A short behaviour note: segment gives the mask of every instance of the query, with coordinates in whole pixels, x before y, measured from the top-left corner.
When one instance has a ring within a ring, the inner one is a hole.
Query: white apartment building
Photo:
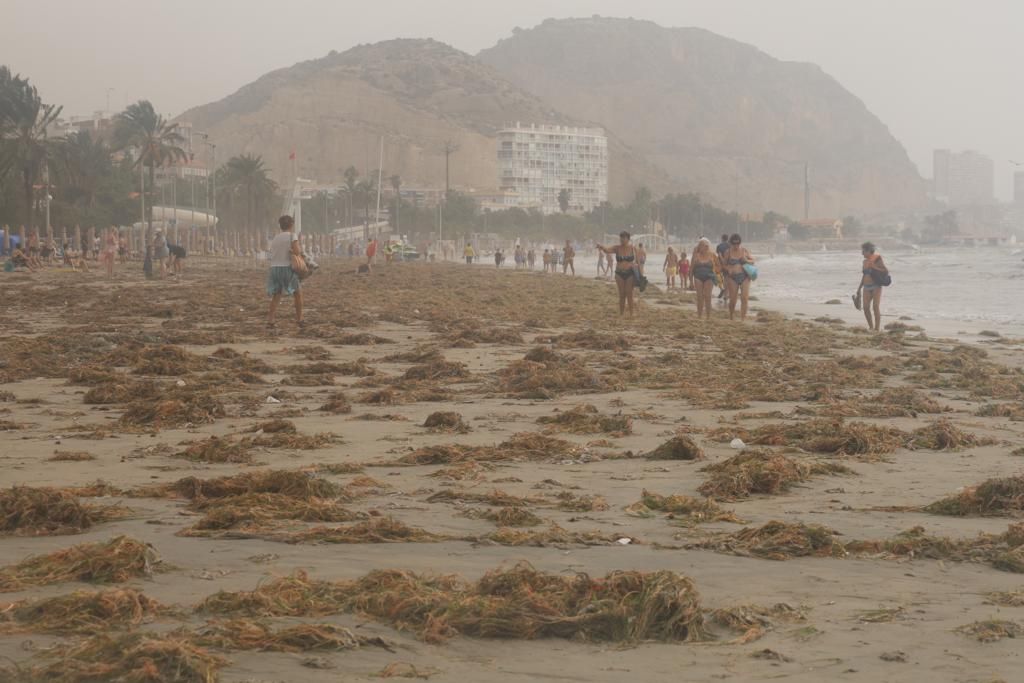
[[[934,150],[933,165],[934,191],[936,198],[955,206],[992,203],[994,199],[994,164],[992,159],[975,151],[952,152],[946,149]]]
[[[518,196],[523,206],[541,206],[546,213],[560,212],[558,197],[562,190],[569,191],[569,210],[575,212],[589,211],[608,199],[608,141],[603,129],[545,125],[524,125],[517,123],[498,132],[499,187],[504,191]]]

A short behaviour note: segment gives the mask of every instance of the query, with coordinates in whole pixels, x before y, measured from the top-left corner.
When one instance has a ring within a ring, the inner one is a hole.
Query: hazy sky
[[[978,149],[995,160],[998,196],[1010,197],[1012,158],[1024,162],[1024,37],[1024,0],[513,0],[165,0],[55,0],[0,0],[0,61],[34,80],[46,100],[65,105],[65,114],[87,114],[106,107],[108,91],[112,110],[145,97],[161,110],[173,116],[192,106],[219,99],[268,71],[358,44],[398,37],[433,37],[472,54],[509,35],[514,26],[530,27],[551,16],[629,16],[671,26],[698,26],[746,42],[780,59],[817,63],[866,103],[903,143],[925,177],[930,177],[932,148]]]

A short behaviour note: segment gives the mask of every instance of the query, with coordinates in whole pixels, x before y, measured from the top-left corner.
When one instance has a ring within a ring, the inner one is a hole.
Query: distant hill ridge
[[[364,172],[378,167],[378,140],[384,135],[384,172],[401,174],[405,186],[444,186],[444,142],[458,144],[451,166],[453,186],[491,189],[497,184],[495,133],[510,121],[604,126],[610,135],[612,199],[625,202],[640,185],[658,194],[670,191],[702,191],[728,208],[735,199],[737,174],[744,208],[789,210],[802,185],[802,171],[766,158],[811,159],[816,202],[835,199],[849,211],[911,205],[924,190],[904,150],[858,100],[814,66],[782,63],[750,47],[698,29],[664,29],[651,23],[626,20],[590,19],[549,21],[534,29],[522,30],[476,57],[430,39],[400,39],[365,45],[270,72],[219,101],[191,109],[179,117],[212,134],[220,158],[245,152],[262,154],[280,181],[290,176],[289,152],[296,151],[299,174],[326,182],[340,182],[342,170],[352,164]]]

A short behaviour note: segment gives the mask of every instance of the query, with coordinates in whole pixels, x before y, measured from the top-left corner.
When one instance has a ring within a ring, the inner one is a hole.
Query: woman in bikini
[[[739,299],[741,320],[745,320],[748,308],[749,292],[751,281],[744,268],[745,265],[751,265],[756,262],[748,250],[742,246],[742,240],[739,234],[732,234],[729,239],[729,247],[723,255],[724,265],[726,271],[725,278],[728,294],[730,319],[734,318],[737,301]]]
[[[693,289],[691,270],[691,265],[685,249],[681,249],[678,260],[678,272],[680,280],[680,289],[685,290]]]
[[[862,266],[862,278],[861,289],[863,293],[863,300],[862,304],[869,330],[880,331],[880,303],[882,288],[881,279],[889,272],[880,255],[876,253],[875,245],[869,241],[862,245],[862,254],[864,258]]]
[[[634,304],[633,291],[636,283],[637,251],[630,243],[630,233],[623,231],[619,234],[620,244],[607,247],[599,244],[596,247],[610,256],[614,254],[615,264],[614,277],[618,289],[619,299],[620,316],[624,315],[628,305],[629,318],[632,319],[634,314]]]
[[[669,291],[674,288],[679,262],[677,255],[671,246],[669,246],[667,252],[663,265],[663,269],[666,275],[666,287]]]
[[[711,313],[711,301],[715,278],[715,260],[717,256],[711,249],[710,241],[702,237],[694,250],[690,269],[695,286],[698,318],[703,317],[710,319]]]

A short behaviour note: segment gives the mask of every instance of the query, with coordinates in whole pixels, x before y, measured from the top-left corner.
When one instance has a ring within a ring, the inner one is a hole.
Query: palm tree
[[[3,93],[0,97],[0,131],[3,135],[3,159],[0,163],[0,171],[17,168],[21,176],[25,205],[25,225],[30,231],[33,225],[34,186],[54,152],[56,145],[55,141],[48,139],[48,128],[54,124],[63,108],[43,103],[36,88],[25,79],[11,75],[9,70],[5,68],[0,73],[0,89]]]
[[[400,214],[401,196],[400,192],[401,184],[401,176],[396,174],[389,177],[390,184],[394,191],[395,195],[396,218],[395,225],[396,232],[400,233]]]
[[[376,191],[376,185],[374,177],[370,176],[359,182],[356,188],[356,192],[362,200],[364,208],[364,223],[368,226],[369,220],[369,210],[372,199]]]
[[[74,190],[88,208],[92,208],[95,204],[97,191],[103,180],[111,175],[113,168],[110,148],[102,139],[93,137],[89,131],[83,130],[69,135],[61,146],[57,161],[57,173],[61,180],[61,185],[70,190]]]
[[[115,140],[119,148],[124,149],[130,147],[136,148],[140,152],[135,164],[149,167],[149,188],[155,187],[155,169],[161,167],[189,159],[189,154],[180,146],[187,141],[178,131],[179,124],[169,122],[156,112],[151,102],[147,100],[141,100],[129,106],[116,117]],[[150,203],[147,219],[147,232],[145,241],[148,245],[152,229],[152,203]]]
[[[348,218],[347,223],[350,227],[353,222],[353,203],[357,193],[359,172],[354,166],[350,166],[343,171],[345,181],[345,185],[348,198]]]
[[[217,187],[223,187],[225,192],[240,192],[245,196],[246,218],[246,231],[254,228],[253,215],[256,210],[264,210],[269,207],[278,190],[278,184],[269,177],[270,169],[265,167],[262,157],[258,155],[244,154],[230,158],[219,172],[223,178]]]

